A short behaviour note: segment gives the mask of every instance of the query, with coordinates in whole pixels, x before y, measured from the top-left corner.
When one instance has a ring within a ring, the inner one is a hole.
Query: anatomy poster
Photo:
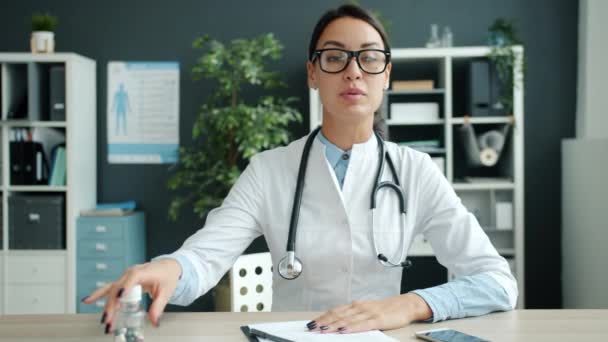
[[[133,164],[150,164],[173,163],[177,161],[179,142],[179,62],[116,62],[108,62],[107,117],[108,163]]]

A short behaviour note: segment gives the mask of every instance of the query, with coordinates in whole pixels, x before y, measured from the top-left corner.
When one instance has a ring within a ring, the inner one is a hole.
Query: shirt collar
[[[332,143],[324,136],[322,132],[319,131],[318,138],[326,147],[326,157],[328,161],[332,168],[335,168],[338,163],[341,159],[342,155],[346,153],[350,155],[350,151],[345,151],[341,149]]]
[[[377,149],[377,143],[376,139],[375,134],[371,134],[369,139],[365,142],[358,144],[354,144],[351,150],[345,151],[341,149],[329,141],[320,131],[318,135],[319,142],[320,140],[326,148],[326,158],[332,167],[335,168],[340,161],[343,155],[348,154],[351,158],[353,151],[361,151],[355,154],[360,154],[365,157],[366,156]]]

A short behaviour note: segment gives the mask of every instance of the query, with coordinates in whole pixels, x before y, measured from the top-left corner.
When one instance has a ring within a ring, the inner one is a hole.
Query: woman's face
[[[347,67],[341,72],[333,74],[322,71],[320,67],[320,62],[317,57],[314,63],[308,62],[307,67],[309,87],[318,88],[321,100],[324,107],[324,118],[328,115],[338,122],[356,123],[373,118],[373,114],[379,107],[383,98],[383,89],[388,87],[391,65],[389,64],[384,72],[379,74],[369,74],[360,69],[355,58],[352,58]],[[371,25],[362,20],[349,17],[345,17],[334,20],[326,27],[316,45],[316,49],[337,48],[352,51],[367,49],[385,49],[381,36]]]

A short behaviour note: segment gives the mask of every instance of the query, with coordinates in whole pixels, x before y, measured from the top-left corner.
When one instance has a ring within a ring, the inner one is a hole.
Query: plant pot
[[[50,31],[33,31],[31,36],[30,45],[32,53],[50,53],[54,52],[55,43],[54,38],[54,33]]]
[[[505,46],[507,41],[506,36],[504,32],[498,31],[491,31],[489,35],[488,40],[488,44],[491,46],[495,46],[500,47]]]

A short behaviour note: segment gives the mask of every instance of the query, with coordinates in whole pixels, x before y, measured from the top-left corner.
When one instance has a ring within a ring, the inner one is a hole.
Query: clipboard
[[[258,337],[278,342],[296,342],[291,340],[290,340],[280,337],[274,335],[268,334],[262,331],[254,329],[252,329],[248,326],[240,326],[241,330],[248,339],[251,342],[259,342],[259,341]]]

